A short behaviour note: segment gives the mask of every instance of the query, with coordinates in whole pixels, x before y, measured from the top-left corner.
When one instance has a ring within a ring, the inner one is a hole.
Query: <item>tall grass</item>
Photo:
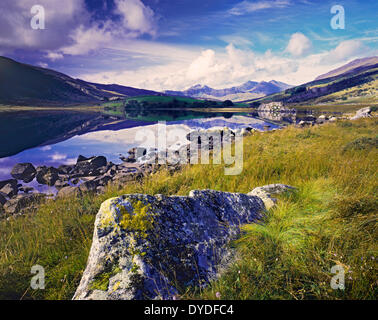
[[[258,133],[245,139],[244,146],[244,168],[242,174],[235,176],[225,176],[223,165],[200,165],[188,166],[173,175],[164,170],[139,182],[130,183],[121,190],[109,187],[103,196],[86,195],[82,198],[70,198],[46,202],[35,213],[12,220],[0,222],[0,299],[71,299],[85,267],[91,243],[95,215],[102,201],[108,198],[126,193],[171,194],[187,195],[191,189],[211,189],[234,192],[250,192],[254,187],[272,183],[283,183],[293,185],[299,189],[296,193],[281,197],[277,207],[268,212],[263,223],[245,226],[243,235],[235,244],[238,258],[219,279],[202,292],[194,291],[183,293],[182,298],[215,298],[218,291],[222,298],[237,299],[326,299],[349,298],[354,299],[377,298],[377,270],[376,266],[377,244],[376,216],[377,210],[377,149],[370,139],[376,139],[377,119],[369,119],[350,122],[343,122],[305,129],[292,128],[268,133]],[[346,271],[346,290],[332,290],[329,283],[332,276],[329,269],[337,263],[342,264]],[[31,266],[37,264],[44,266],[46,271],[46,290],[30,290]],[[356,148],[350,146],[361,145],[361,141],[370,141],[362,147]]]

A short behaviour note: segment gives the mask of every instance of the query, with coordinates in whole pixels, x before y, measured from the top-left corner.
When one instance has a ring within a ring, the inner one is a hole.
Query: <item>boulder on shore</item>
[[[55,183],[59,178],[59,172],[57,168],[51,167],[42,166],[37,168],[37,172],[36,177],[37,182],[43,185],[53,186]]]
[[[107,161],[106,157],[102,156],[97,156],[89,158],[84,158],[86,157],[79,156],[77,163],[74,168],[75,172],[82,176],[91,175],[95,176],[99,174],[98,169],[102,167],[106,167],[107,165]]]
[[[14,197],[9,200],[4,204],[4,208],[5,212],[9,215],[13,215],[19,213],[23,213],[23,211],[28,210],[30,209],[42,199],[46,196],[45,195],[40,193],[38,194],[21,194]]]
[[[18,194],[18,188],[17,184],[15,185],[11,183],[8,183],[0,189],[0,193],[1,192],[6,195],[6,196],[10,198]]]
[[[17,163],[13,168],[11,172],[11,176],[16,179],[21,180],[22,180],[27,183],[31,182],[34,178],[37,172],[36,171],[35,167],[30,163]]]
[[[11,186],[15,188],[17,187],[17,179],[10,179],[6,180],[0,181],[0,189],[4,187],[5,185],[9,184],[13,185]]]
[[[4,205],[6,203],[7,199],[6,200],[6,195],[1,192],[0,193],[0,205]]]
[[[73,299],[106,299],[113,300],[150,299],[172,299],[178,292],[178,288],[185,288],[191,286],[204,286],[217,276],[220,266],[227,264],[232,258],[232,251],[229,246],[229,241],[236,238],[240,232],[241,225],[258,220],[262,217],[262,213],[266,208],[263,201],[259,196],[208,190],[196,190],[190,192],[189,196],[174,196],[131,194],[107,200],[102,205],[96,217],[92,246],[85,271]],[[271,191],[277,192],[286,191],[287,187],[269,188],[264,191],[264,195]]]
[[[57,198],[61,198],[73,196],[79,196],[81,193],[78,187],[71,186],[67,186],[60,189],[57,194]]]

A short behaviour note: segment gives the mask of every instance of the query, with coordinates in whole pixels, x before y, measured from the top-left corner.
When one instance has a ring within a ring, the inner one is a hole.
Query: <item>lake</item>
[[[269,130],[280,127],[281,125],[297,121],[297,115],[293,113],[264,114],[240,112],[208,112],[192,110],[156,110],[152,112],[148,110],[108,110],[104,112],[96,112],[64,110],[40,110],[36,111],[16,111],[0,113],[0,181],[10,178],[10,171],[16,163],[30,162],[35,166],[45,165],[57,167],[63,164],[74,164],[79,154],[88,157],[95,155],[102,155],[114,163],[121,163],[120,155],[127,155],[128,150],[136,146],[155,147],[155,141],[141,141],[136,138],[146,132],[157,134],[158,121],[165,121],[167,126],[167,137],[174,130],[189,132],[194,129],[207,129],[217,127],[228,127],[232,129],[250,127],[260,130]],[[35,187],[35,182],[30,185]]]

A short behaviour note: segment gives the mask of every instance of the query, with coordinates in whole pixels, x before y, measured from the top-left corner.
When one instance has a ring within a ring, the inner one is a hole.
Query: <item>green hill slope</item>
[[[105,85],[87,82],[72,78],[62,73],[47,69],[20,63],[5,57],[0,57],[0,104],[11,105],[67,105],[105,101],[115,97],[136,96],[145,94],[156,95],[161,94],[157,92],[116,85]]]
[[[280,101],[286,104],[299,104],[303,103],[308,104],[333,103],[378,103],[378,64],[371,65],[358,67],[339,75],[317,80],[288,89],[282,92],[258,99],[246,101],[254,105],[258,105],[262,103],[276,102]]]

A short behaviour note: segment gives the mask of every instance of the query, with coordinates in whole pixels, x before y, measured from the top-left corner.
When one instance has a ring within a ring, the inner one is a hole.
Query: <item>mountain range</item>
[[[181,96],[219,100],[231,100],[235,102],[250,99],[262,97],[268,95],[282,91],[292,87],[292,86],[284,83],[273,80],[267,82],[263,81],[259,82],[252,81],[248,81],[239,86],[221,89],[214,89],[205,85],[198,84],[186,90],[182,91],[174,91],[170,90],[164,91],[165,94],[170,95]]]

